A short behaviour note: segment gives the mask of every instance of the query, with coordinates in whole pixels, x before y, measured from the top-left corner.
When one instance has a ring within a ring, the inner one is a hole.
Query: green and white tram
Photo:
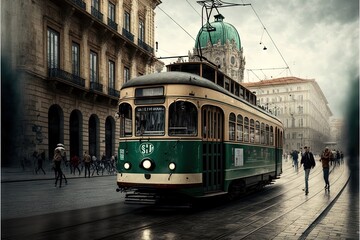
[[[137,77],[124,84],[121,89],[119,105],[120,127],[120,141],[118,150],[117,173],[118,190],[127,191],[127,202],[151,202],[168,197],[205,197],[223,194],[235,196],[249,187],[264,186],[280,175],[282,171],[282,149],[283,127],[279,119],[256,106],[256,96],[240,84],[232,80],[210,64],[203,62],[189,62],[167,65],[168,71]]]

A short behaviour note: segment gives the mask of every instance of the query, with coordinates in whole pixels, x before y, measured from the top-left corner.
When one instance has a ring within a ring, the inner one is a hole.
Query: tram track
[[[246,217],[241,219],[242,222],[246,222],[246,224],[242,225],[237,228],[230,231],[224,232],[220,234],[215,237],[210,237],[210,239],[221,239],[226,238],[237,232],[242,230],[247,227],[259,221],[260,220],[248,221],[252,218],[258,216],[258,215],[267,211],[272,211],[273,208],[279,205],[279,203],[277,200],[280,196],[278,195],[269,198],[266,200],[252,204],[251,206],[247,205],[237,209],[240,211],[248,209],[255,205],[263,206],[265,202],[270,201],[277,201],[274,203],[264,208],[260,209],[254,213]],[[126,231],[119,232],[113,235],[102,238],[100,239],[115,239],[119,237],[126,237],[123,239],[129,239],[132,237],[132,233],[139,231],[151,230],[152,232],[161,231],[161,229],[172,226],[172,222],[176,222],[181,224],[190,220],[194,216],[184,215],[176,218],[171,221],[166,220],[155,224],[150,224],[141,228],[134,229],[130,229]],[[304,203],[301,202],[291,208],[287,211],[268,221],[263,224],[257,228],[249,232],[244,237],[238,239],[243,239],[248,237],[275,221],[303,205]],[[224,210],[229,211],[228,206],[221,206],[215,209],[211,209],[210,211],[219,211]],[[285,199],[282,199],[282,201],[291,201],[291,199],[299,196],[299,194],[297,193]],[[337,179],[333,179],[333,185],[341,178],[341,174]],[[316,172],[316,176],[320,175],[321,171]],[[252,199],[252,195],[245,198]],[[280,195],[284,195],[287,191],[280,194]],[[306,201],[308,201],[315,196],[313,196]],[[320,191],[315,194],[316,196]],[[297,184],[298,187],[301,184]]]
[[[120,214],[113,213],[81,221],[72,221],[60,227],[54,227],[45,229],[26,236],[32,239],[63,239],[69,236],[77,236],[80,232],[82,236],[92,239],[141,239],[142,234],[150,233],[154,236],[161,236],[169,234],[175,239],[192,239],[198,236],[208,239],[234,239],[263,238],[265,232],[276,228],[278,222],[290,221],[288,224],[283,224],[284,228],[278,231],[283,231],[293,223],[301,222],[304,228],[299,239],[304,239],[327,213],[340,195],[347,184],[348,178],[344,182],[345,166],[332,168],[330,176],[332,190],[334,194],[328,202],[324,200],[324,193],[321,166],[317,166],[310,174],[310,187],[311,193],[306,198],[301,190],[303,183],[303,174],[291,173],[276,183],[256,192],[248,194],[237,200],[231,202],[220,203],[213,206],[190,210],[165,209],[154,207],[143,207]],[[302,214],[298,215],[292,213],[301,212],[311,202],[319,202],[319,210],[310,221],[304,225]],[[280,233],[274,232],[268,239],[276,238]],[[24,239],[19,235],[10,239]],[[290,167],[284,170],[290,172]],[[179,226],[186,230],[182,232]],[[81,215],[80,212],[73,215]],[[155,237],[147,239],[159,239]]]
[[[236,235],[236,239],[260,239],[257,235],[264,236],[257,233],[264,229],[273,223],[294,211],[294,210],[298,209],[304,205],[312,199],[317,197],[320,193],[324,191],[323,189],[319,189],[315,194],[308,198],[304,202],[300,202],[290,208],[288,206],[286,211],[282,213],[271,219],[267,219],[262,223],[258,223],[264,219],[258,218],[253,221],[248,221],[256,216],[269,210],[273,211],[275,207],[281,204],[278,202],[272,205],[262,209],[250,215],[245,218],[241,219],[242,222],[246,222],[246,224],[237,227],[229,231],[222,233],[215,237],[210,239],[223,239],[233,235]],[[349,178],[348,178],[345,184],[339,183],[341,186],[340,190],[329,204],[321,212],[309,225],[307,229],[303,232],[299,239],[304,239],[326,214],[328,212],[339,197],[346,186],[348,182]],[[342,175],[338,175],[336,179],[332,179],[333,185],[342,179]],[[298,195],[295,195],[283,200],[284,202],[291,201],[292,198],[298,197]],[[253,225],[258,225],[253,229],[249,231],[245,228],[249,228]],[[235,234],[239,232],[246,232],[246,234],[239,235]],[[303,216],[299,215],[297,219],[293,219],[294,222],[301,218]],[[256,205],[262,204],[264,203],[256,203]]]

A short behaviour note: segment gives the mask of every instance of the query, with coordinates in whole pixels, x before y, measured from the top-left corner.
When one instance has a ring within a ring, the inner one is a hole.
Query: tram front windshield
[[[146,107],[137,107],[135,111],[136,119],[135,123],[136,127],[136,135],[138,136],[153,135],[164,135],[165,121],[165,108],[161,106],[148,106]]]

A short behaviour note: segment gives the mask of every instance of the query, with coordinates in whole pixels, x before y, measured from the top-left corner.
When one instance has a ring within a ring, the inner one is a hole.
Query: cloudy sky
[[[263,79],[291,76],[316,80],[323,92],[335,117],[343,117],[347,93],[351,87],[353,81],[358,77],[359,71],[359,0],[306,0],[302,1],[296,0],[227,0],[226,2],[251,4],[251,6],[242,6],[222,8],[218,8],[219,12],[225,17],[224,21],[230,23],[238,30],[246,61],[244,82],[254,82]],[[183,55],[187,55],[189,50],[193,50],[195,39],[202,23],[202,7],[194,0],[162,0],[161,4],[156,8],[155,25],[155,39],[158,43],[157,57],[163,57]],[[177,59],[162,60],[167,64]],[[289,70],[284,70],[285,66],[289,66]],[[273,68],[281,68],[274,70],[268,70]],[[267,50],[262,50],[265,45]],[[213,15],[210,20],[214,20]]]

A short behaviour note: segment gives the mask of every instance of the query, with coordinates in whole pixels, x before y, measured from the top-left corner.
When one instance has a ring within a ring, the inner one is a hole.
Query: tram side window
[[[264,144],[265,146],[265,124],[263,123],[261,123],[261,131],[260,135],[261,139],[261,144]]]
[[[248,117],[245,117],[244,120],[244,140],[245,142],[249,142],[249,121]]]
[[[238,115],[237,118],[237,141],[238,141],[242,142],[243,140],[243,117],[240,115]]]
[[[197,135],[197,124],[198,114],[197,109],[195,105],[189,102],[182,101],[178,101],[173,103],[172,103],[169,108],[169,135],[189,135],[193,136]]]
[[[250,142],[253,143],[255,142],[255,121],[252,119],[250,119]]]
[[[273,133],[274,135],[273,131],[273,128],[274,127],[270,126],[270,145],[273,145],[274,144]]]
[[[208,129],[207,124],[207,116],[206,118],[207,114],[207,110],[205,109],[204,109],[202,114],[202,118],[203,124],[202,123],[203,127],[203,131],[202,129],[203,133],[203,138],[207,138],[208,135],[207,134]]]
[[[261,122],[257,121],[255,123],[255,143],[258,143],[259,145],[260,141],[260,123]]]
[[[236,118],[234,113],[230,113],[229,120],[229,140],[235,140],[235,126]]]
[[[120,123],[120,137],[132,136],[132,108],[129,104],[125,103],[121,103],[119,107]]]
[[[266,130],[265,135],[266,133],[265,139],[266,143],[264,144],[269,145],[269,126],[270,125],[266,124]]]
[[[135,113],[136,119],[135,117],[136,136],[151,135],[164,135],[165,117],[165,108],[162,106],[149,106],[145,107],[138,107],[135,109]]]

